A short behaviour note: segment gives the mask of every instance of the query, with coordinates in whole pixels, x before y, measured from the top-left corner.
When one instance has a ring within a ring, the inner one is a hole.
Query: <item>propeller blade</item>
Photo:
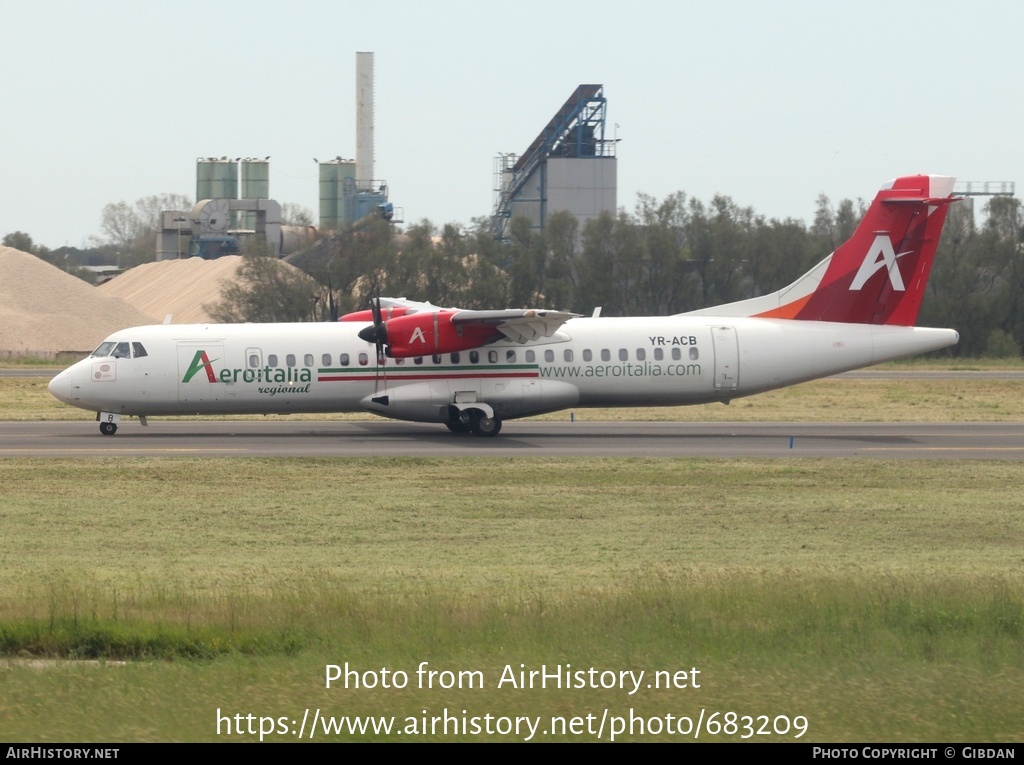
[[[383,320],[381,305],[379,283],[375,282],[373,287],[375,294],[370,300],[373,319],[373,325],[360,330],[358,336],[366,342],[374,342],[376,351],[376,367],[378,372],[383,371],[383,384],[385,391],[387,386],[386,375],[386,364],[385,345],[388,339],[386,324]],[[378,382],[375,378],[375,390],[379,389]]]

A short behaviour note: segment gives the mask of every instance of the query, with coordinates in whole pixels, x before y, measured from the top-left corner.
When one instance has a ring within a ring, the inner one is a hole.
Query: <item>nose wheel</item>
[[[99,427],[100,431],[103,435],[110,436],[114,435],[117,431],[117,424],[110,422],[102,422]]]

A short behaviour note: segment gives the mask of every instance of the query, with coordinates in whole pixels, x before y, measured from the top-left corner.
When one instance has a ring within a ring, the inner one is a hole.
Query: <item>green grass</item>
[[[1024,502],[1019,495],[1024,466],[1006,462],[942,462],[583,459],[382,459],[22,460],[0,461],[0,651],[11,659],[0,667],[0,728],[10,740],[216,740],[217,712],[301,720],[303,711],[421,718],[440,714],[570,716],[635,714],[646,718],[718,712],[808,718],[806,741],[1015,741],[1024,700]],[[522,664],[655,672],[700,670],[700,688],[622,690],[498,688],[504,669]],[[324,688],[326,666],[348,664],[362,671],[405,670],[413,688]],[[415,688],[415,670],[424,660],[432,669],[480,670],[485,688]],[[623,740],[675,739],[665,733]]]
[[[11,459],[0,466],[0,738],[27,741],[255,740],[260,734],[217,733],[217,714],[298,722],[306,709],[326,715],[394,715],[400,727],[427,716],[527,715],[545,718],[599,715],[652,718],[724,714],[806,717],[809,729],[799,742],[1019,741],[1024,695],[1024,465],[1010,462],[886,462],[877,460],[379,459],[361,460]],[[711,407],[576,411],[580,419],[1018,421],[1024,418],[1024,384],[1018,381],[832,379]],[[620,690],[498,688],[503,671],[567,665],[580,669],[686,672],[698,668],[700,688]],[[0,419],[92,419],[93,415],[53,401],[41,378],[0,378]],[[326,666],[347,663],[363,672],[406,671],[410,688],[325,688]],[[436,670],[480,670],[484,688],[417,688],[415,670],[423,661]],[[332,736],[337,739],[451,740],[452,736],[407,734]],[[621,736],[620,740],[680,740],[665,731]],[[595,740],[586,734],[535,737],[540,740]],[[470,740],[519,740],[521,735],[466,737]],[[742,739],[739,727],[733,732],[699,740]],[[926,362],[914,369],[947,369],[949,363]],[[795,740],[773,734],[752,740]],[[277,732],[266,740],[296,740]]]
[[[50,356],[0,355],[0,368],[37,368],[46,370],[61,369],[65,368],[84,358],[88,354],[72,353],[58,353]]]

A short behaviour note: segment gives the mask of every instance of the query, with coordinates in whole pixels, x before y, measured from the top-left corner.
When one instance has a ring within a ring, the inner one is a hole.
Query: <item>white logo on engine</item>
[[[411,344],[417,340],[417,337],[421,343],[426,344],[424,333],[420,327],[416,327],[413,332],[410,338],[409,343]]]
[[[878,234],[868,251],[851,285],[849,290],[860,290],[866,282],[874,273],[883,268],[887,268],[890,281],[894,290],[899,291],[905,291],[905,287],[900,270],[896,262],[898,258],[911,252],[907,251],[896,254],[891,241],[886,235]]]

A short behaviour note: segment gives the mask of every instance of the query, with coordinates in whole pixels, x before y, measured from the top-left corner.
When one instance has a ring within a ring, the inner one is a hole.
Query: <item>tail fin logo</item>
[[[890,282],[894,290],[902,292],[906,290],[900,270],[897,263],[897,259],[912,252],[908,251],[896,254],[890,238],[883,234],[878,234],[868,251],[849,289],[853,291],[860,291],[870,277],[883,268],[887,269]]]

